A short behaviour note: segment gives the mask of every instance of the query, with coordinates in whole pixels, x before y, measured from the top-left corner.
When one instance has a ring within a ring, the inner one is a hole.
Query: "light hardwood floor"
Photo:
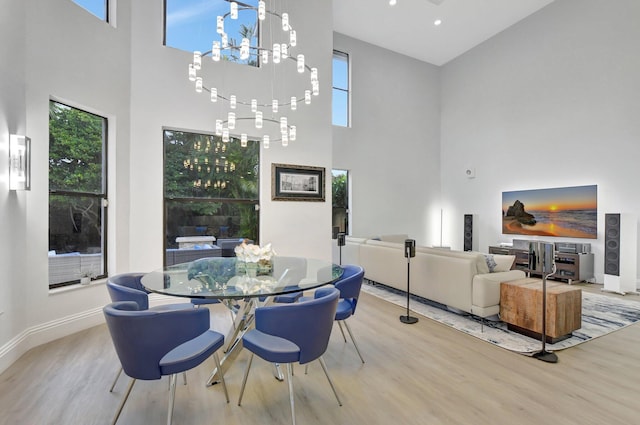
[[[339,424],[362,425],[389,424],[506,424],[639,424],[640,352],[640,323],[570,349],[558,352],[559,364],[549,364],[501,349],[425,318],[413,325],[401,324],[398,318],[405,310],[363,292],[356,316],[350,322],[366,362],[362,365],[351,343],[345,344],[336,325],[325,358],[344,405],[338,406],[319,364],[313,362],[306,376],[302,367],[295,368],[296,408],[298,423],[310,425]],[[121,378],[112,394],[108,390],[118,368],[118,362],[105,326],[101,325],[38,347],[28,352],[0,376],[0,424],[109,424],[129,378]],[[232,402],[226,404],[220,385],[207,388],[203,385],[214,365],[212,358],[188,374],[188,385],[177,387],[174,424],[290,424],[287,385],[273,379],[271,366],[256,357],[241,407],[236,405],[247,356],[243,351],[225,374]],[[168,386],[166,378],[160,381],[137,382],[118,424],[142,425],[164,423],[167,410]],[[212,306],[212,317],[221,320],[229,317],[221,305]]]

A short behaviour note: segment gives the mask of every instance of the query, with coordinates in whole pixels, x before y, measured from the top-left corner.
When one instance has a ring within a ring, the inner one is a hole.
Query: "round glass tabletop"
[[[263,297],[313,289],[333,282],[340,278],[343,271],[341,267],[328,261],[299,257],[288,257],[276,256],[268,263],[249,263],[238,261],[236,257],[212,257],[199,259],[188,263],[177,264],[146,274],[140,282],[148,291],[173,296],[196,298],[209,298],[222,299]]]

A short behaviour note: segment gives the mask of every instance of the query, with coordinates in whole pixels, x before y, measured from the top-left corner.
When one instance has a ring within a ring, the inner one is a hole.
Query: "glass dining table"
[[[242,336],[253,324],[255,307],[270,303],[279,296],[312,289],[335,282],[341,277],[343,271],[341,267],[328,261],[302,257],[293,257],[273,256],[270,262],[252,263],[240,261],[235,257],[218,257],[202,258],[191,262],[173,265],[146,274],[141,280],[142,285],[149,291],[160,294],[193,299],[218,300],[232,312],[233,324],[225,340],[224,355],[221,364],[233,360],[238,351]],[[217,370],[214,369],[206,385],[209,386],[217,382]],[[281,371],[276,367],[277,379],[282,379]]]

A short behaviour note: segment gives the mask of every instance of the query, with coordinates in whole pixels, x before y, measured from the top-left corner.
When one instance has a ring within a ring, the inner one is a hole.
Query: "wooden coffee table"
[[[509,329],[541,340],[542,326],[542,279],[525,278],[501,283],[500,294],[500,319],[507,324]],[[581,315],[582,303],[581,288],[554,281],[547,280],[546,306],[547,310],[546,319],[546,327],[547,343],[554,343],[571,336],[571,332],[581,328]]]

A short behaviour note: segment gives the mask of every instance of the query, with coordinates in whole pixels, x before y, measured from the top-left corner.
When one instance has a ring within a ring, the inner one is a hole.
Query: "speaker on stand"
[[[465,214],[464,217],[463,238],[464,236],[463,243],[464,251],[473,251],[473,214]]]
[[[607,213],[605,217],[604,269],[604,284],[603,291],[619,293],[623,295],[631,293],[638,294],[636,285],[637,265],[637,220],[636,216],[631,214]]]
[[[405,249],[404,254],[407,259],[407,305],[406,316],[400,316],[400,322],[407,324],[413,324],[418,322],[418,318],[410,316],[409,304],[410,300],[410,258],[415,257],[415,240],[409,239],[405,239]]]
[[[346,241],[345,238],[345,233],[341,232],[340,231],[337,235],[337,244],[339,248],[339,265],[342,265],[342,247],[345,246]]]
[[[546,294],[547,278],[556,272],[554,245],[553,243],[537,242],[529,242],[529,270],[539,272],[542,276],[542,330],[541,334],[542,346],[541,351],[533,353],[532,357],[536,358],[542,361],[550,363],[558,363],[558,358],[555,353],[546,351],[546,299]]]

